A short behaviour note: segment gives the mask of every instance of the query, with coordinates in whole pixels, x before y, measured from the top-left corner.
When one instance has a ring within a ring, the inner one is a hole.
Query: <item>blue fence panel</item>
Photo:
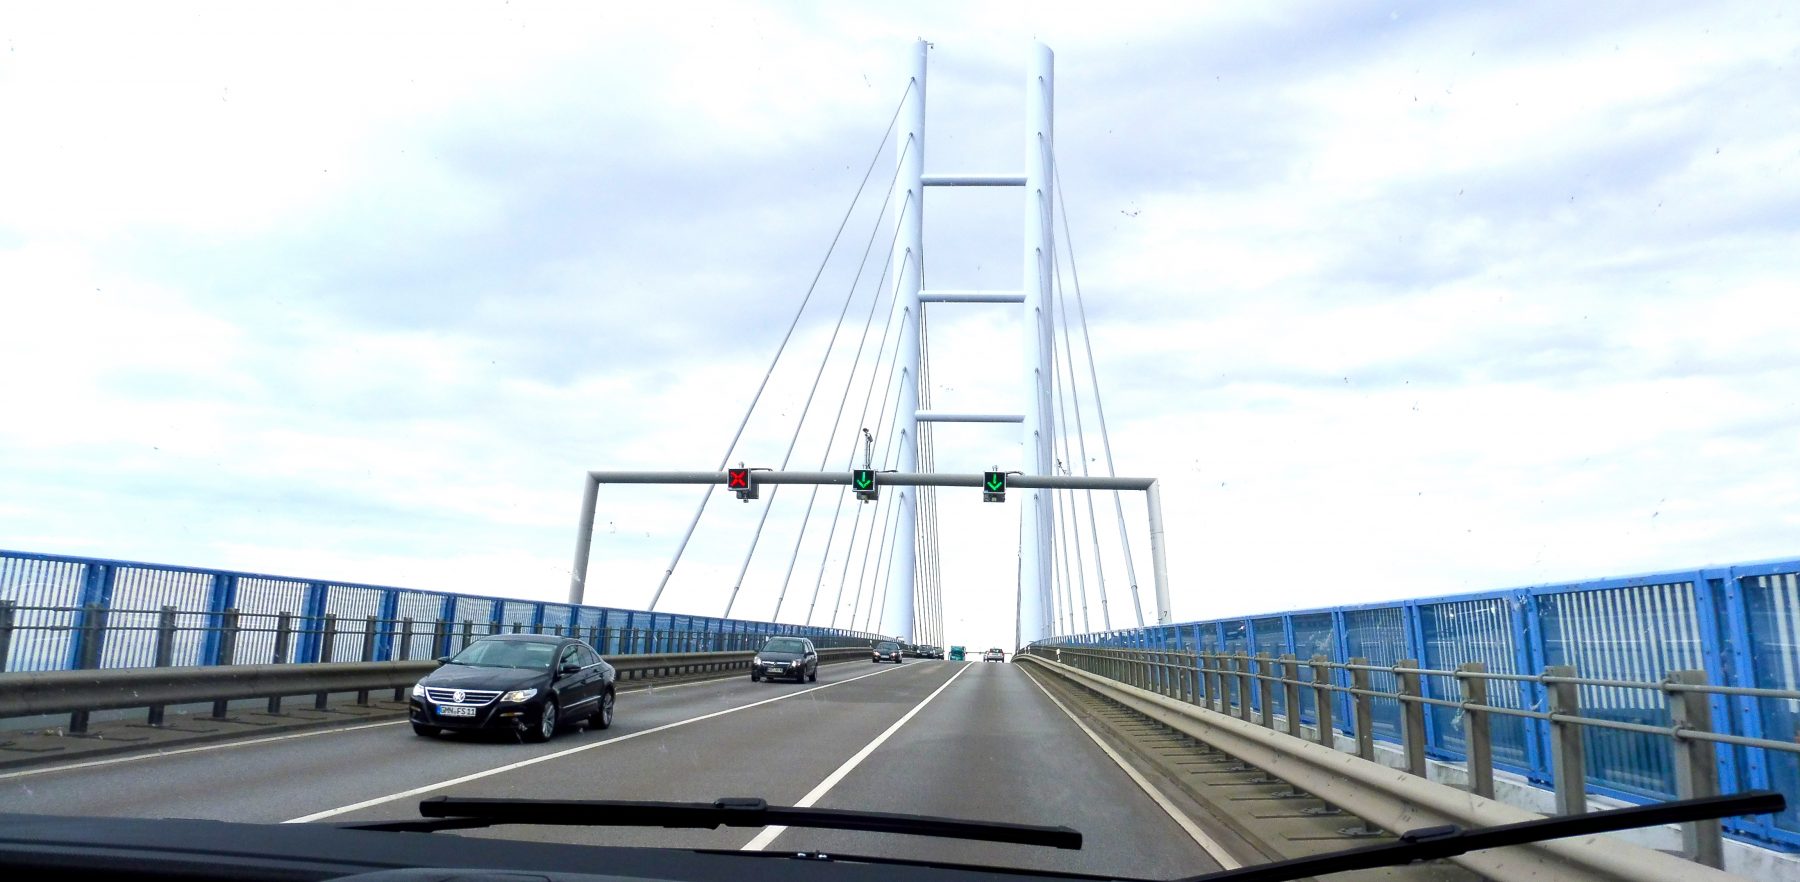
[[[1524,673],[1518,669],[1520,637],[1514,623],[1515,602],[1509,595],[1484,598],[1421,604],[1417,606],[1422,637],[1422,668],[1452,670],[1465,663],[1481,662],[1489,673],[1510,674]],[[1519,768],[1528,765],[1526,720],[1517,717],[1490,714],[1493,754],[1496,760]],[[1430,705],[1426,711],[1435,723],[1436,740],[1431,746],[1441,753],[1457,757],[1466,756],[1467,746],[1463,715],[1459,709]],[[1489,704],[1524,709],[1525,695],[1518,682],[1489,680],[1486,686]],[[1458,701],[1463,697],[1458,684],[1446,677],[1425,677],[1424,688],[1429,697]]]
[[[1263,617],[1250,621],[1250,631],[1253,655],[1267,653],[1272,661],[1288,651],[1285,620],[1281,617]],[[1278,683],[1272,691],[1273,703],[1272,713],[1284,716],[1288,713],[1285,703],[1285,690]],[[1257,687],[1255,699],[1260,705],[1262,689]],[[1258,673],[1268,674],[1272,671],[1263,670],[1258,662]]]
[[[326,596],[325,612],[335,616],[335,626],[338,632],[332,641],[330,657],[335,662],[362,661],[366,639],[373,640],[375,635],[365,635],[367,618],[380,615],[385,592],[377,588],[336,584],[328,584]]]
[[[1407,650],[1404,610],[1397,605],[1391,606],[1344,610],[1344,642],[1346,657],[1366,657],[1373,666],[1392,666],[1404,658]],[[1390,698],[1377,698],[1372,701],[1372,727],[1375,734],[1396,741],[1400,739],[1398,702]],[[1376,691],[1392,693],[1398,689],[1397,677],[1387,672],[1372,672],[1371,684]]]
[[[541,625],[545,633],[567,634],[573,622],[573,608],[565,604],[543,603],[541,607]]]
[[[1745,604],[1749,651],[1756,686],[1787,690],[1800,689],[1800,578],[1793,572],[1745,578],[1740,588]],[[1791,742],[1800,741],[1800,701],[1778,700],[1757,702],[1755,721],[1761,737]],[[1768,787],[1787,794],[1800,794],[1800,759],[1794,755],[1756,751],[1766,755],[1759,773]],[[1800,803],[1792,798],[1786,811],[1774,817],[1775,831],[1790,842],[1800,842]]]
[[[1592,589],[1575,588],[1539,596],[1538,605],[1546,662],[1553,665],[1571,665],[1585,677],[1657,682],[1670,671],[1704,669],[1703,650],[1692,581]],[[1595,786],[1651,798],[1674,798],[1675,787],[1672,749],[1666,738],[1648,734],[1614,731],[1603,737],[1584,738],[1588,777]],[[1583,685],[1578,691],[1578,700],[1584,716],[1657,726],[1670,725],[1665,699],[1657,691]]]
[[[15,603],[15,631],[6,658],[0,660],[0,671],[31,672],[63,669],[72,655],[76,614],[66,609],[79,604],[87,565],[78,562],[19,556],[0,556],[0,599]]]
[[[401,619],[411,618],[413,635],[405,647],[401,647],[402,630],[397,625],[393,631],[393,646],[389,651],[388,658],[418,660],[434,658],[438,653],[434,643],[435,631],[443,610],[443,598],[439,595],[413,590],[396,590],[395,615]]]
[[[1313,613],[1290,616],[1290,627],[1294,652],[1299,660],[1304,663],[1315,656],[1324,656],[1329,660],[1338,661],[1342,658],[1338,650],[1335,627],[1330,613]],[[1301,694],[1302,720],[1309,722],[1317,722],[1316,697],[1311,689],[1304,689]],[[1342,717],[1334,713],[1334,723],[1340,727]],[[1310,680],[1310,672],[1300,678]]]
[[[291,627],[296,630],[306,626],[299,618],[304,609],[309,583],[303,581],[253,576],[239,576],[236,599],[239,612],[239,631],[234,653],[234,662],[242,664],[260,664],[274,661],[279,615],[285,612],[292,616]],[[290,635],[289,660],[293,660],[298,635]]]
[[[212,582],[210,574],[205,572],[121,566],[116,571],[107,624],[108,631],[98,665],[103,668],[145,667],[154,663],[160,607],[167,605],[187,614],[206,611]],[[200,651],[204,636],[200,630],[178,630],[175,636],[172,659],[174,665],[193,665],[201,662]],[[178,616],[177,627],[185,629],[202,627],[207,623],[202,619]]]
[[[532,631],[538,612],[537,604],[528,601],[502,600],[497,602],[498,612],[499,633],[528,633]]]

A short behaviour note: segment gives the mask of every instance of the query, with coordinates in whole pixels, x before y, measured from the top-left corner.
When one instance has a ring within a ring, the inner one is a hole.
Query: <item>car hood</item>
[[[455,688],[508,691],[540,685],[549,679],[548,672],[520,669],[447,664],[426,676],[422,681],[426,686],[438,688]]]
[[[762,651],[757,653],[757,656],[766,662],[771,661],[794,661],[802,659],[805,654],[800,652],[778,651]]]

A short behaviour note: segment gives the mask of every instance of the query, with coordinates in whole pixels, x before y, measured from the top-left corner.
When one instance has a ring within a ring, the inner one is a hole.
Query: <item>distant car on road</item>
[[[984,653],[984,661],[1005,662],[1005,652],[999,648],[991,648]]]
[[[898,664],[903,663],[903,651],[901,645],[894,641],[881,641],[872,648],[872,663],[877,663],[888,661]]]
[[[960,661],[965,661],[965,648],[962,646],[951,646],[949,652],[949,660]]]
[[[587,644],[577,639],[554,635],[512,634],[487,636],[473,642],[413,686],[408,706],[413,731],[420,736],[435,735],[444,730],[498,730],[519,732],[527,741],[548,742],[560,725],[585,719],[592,729],[606,729],[613,723],[616,671]]]
[[[818,655],[813,643],[808,638],[790,637],[770,637],[752,659],[751,678],[753,682],[764,679],[791,678],[796,682],[817,681]]]

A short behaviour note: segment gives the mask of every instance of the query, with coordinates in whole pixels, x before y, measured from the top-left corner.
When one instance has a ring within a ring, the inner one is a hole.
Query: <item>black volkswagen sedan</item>
[[[891,661],[896,664],[902,663],[903,649],[897,641],[880,641],[872,650],[872,657],[871,661],[877,663],[887,661]]]
[[[752,659],[751,676],[752,682],[779,677],[792,678],[796,683],[808,680],[816,681],[819,661],[817,652],[810,639],[795,637],[773,637],[768,639]]]
[[[616,671],[585,643],[574,638],[551,635],[517,634],[487,636],[473,642],[413,686],[410,702],[411,723],[416,735],[429,736],[444,730],[515,730],[534,743],[550,740],[559,725],[585,719],[593,729],[609,728],[614,714]]]

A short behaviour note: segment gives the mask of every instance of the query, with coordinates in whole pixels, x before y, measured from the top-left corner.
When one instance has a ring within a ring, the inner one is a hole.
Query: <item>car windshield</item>
[[[1174,879],[1232,862],[1393,840],[1414,818],[1376,814],[1395,804],[1480,807],[1431,825],[1757,786],[1800,795],[1800,0],[1256,0],[1252,2],[503,2],[0,2],[0,812],[341,823],[414,818],[435,797],[727,799],[1072,827],[1088,837],[1080,851],[799,828],[500,828],[433,835],[737,851],[965,861],[1107,878]],[[1649,848],[1601,861],[1616,869],[1691,851],[1702,863],[1800,874],[1800,809],[1611,838]],[[1334,748],[1350,783],[1286,778],[1299,761]],[[1601,874],[1508,851],[1549,879]],[[1293,749],[1240,761],[1234,734]],[[738,874],[807,876],[820,860]],[[1476,861],[1407,870],[1493,875]]]
[[[531,669],[549,669],[555,654],[556,646],[549,643],[501,640],[483,640],[472,644],[451,658],[450,664],[489,667],[497,667]]]

